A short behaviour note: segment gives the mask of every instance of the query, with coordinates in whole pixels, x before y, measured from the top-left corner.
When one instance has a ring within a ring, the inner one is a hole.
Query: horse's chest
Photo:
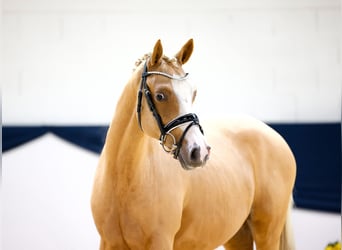
[[[155,228],[158,228],[156,220],[158,212],[157,206],[158,202],[150,198],[152,197],[141,194],[138,189],[136,192],[128,191],[125,195],[125,197],[117,197],[113,200],[113,204],[108,212],[111,214],[108,218],[106,228],[106,237],[110,237],[112,245],[123,246],[117,249],[125,249],[125,247],[132,249],[139,249],[148,242]]]
[[[102,223],[100,227],[100,232],[102,237],[106,239],[111,245],[116,247],[116,249],[131,249],[133,242],[141,241],[142,232],[140,224],[136,219],[136,215],[131,212],[131,209],[124,206],[120,206],[118,203],[114,203],[107,212],[105,217],[102,219]]]

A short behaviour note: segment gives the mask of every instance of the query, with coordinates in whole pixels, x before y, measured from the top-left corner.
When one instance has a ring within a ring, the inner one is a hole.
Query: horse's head
[[[147,58],[141,70],[141,79],[137,107],[138,122],[142,130],[150,136],[159,139],[164,150],[172,154],[175,158],[179,160],[183,168],[188,170],[196,167],[203,166],[209,158],[210,148],[205,141],[202,128],[196,115],[192,111],[192,105],[196,96],[196,86],[188,80],[188,75],[183,70],[182,65],[186,63],[192,54],[193,48],[193,41],[191,38],[181,49],[174,58],[168,58],[163,55],[163,49],[160,40],[158,40],[151,55]]]

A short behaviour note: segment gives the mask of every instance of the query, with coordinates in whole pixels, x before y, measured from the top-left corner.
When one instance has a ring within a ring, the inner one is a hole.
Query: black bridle
[[[138,95],[137,112],[139,125],[142,131],[141,119],[141,115],[142,97],[144,95],[150,110],[152,113],[158,125],[160,132],[160,136],[159,140],[164,150],[169,153],[172,153],[175,159],[177,159],[179,154],[182,143],[186,134],[193,125],[197,125],[202,133],[203,135],[203,130],[199,123],[199,120],[196,114],[190,113],[180,116],[172,120],[168,124],[164,125],[160,116],[154,104],[152,96],[149,88],[146,82],[147,77],[151,75],[159,75],[175,80],[182,81],[188,79],[188,72],[183,76],[173,76],[163,72],[155,71],[148,71],[147,66],[147,62],[145,62],[144,69],[142,73],[142,76],[140,88]],[[189,123],[183,132],[178,142],[176,140],[174,136],[171,131],[185,124]],[[165,144],[167,136],[171,137],[173,141],[173,145],[170,147],[166,146]]]

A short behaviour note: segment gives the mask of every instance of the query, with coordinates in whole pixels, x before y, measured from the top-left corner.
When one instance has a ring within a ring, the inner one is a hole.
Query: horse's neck
[[[117,105],[116,111],[108,132],[103,154],[105,154],[106,165],[107,171],[114,173],[114,176],[120,178],[125,174],[125,178],[129,178],[137,173],[137,168],[140,164],[142,159],[146,154],[143,152],[147,149],[151,139],[148,137],[140,130],[136,116],[136,98],[137,93],[132,84],[128,84],[125,89]]]

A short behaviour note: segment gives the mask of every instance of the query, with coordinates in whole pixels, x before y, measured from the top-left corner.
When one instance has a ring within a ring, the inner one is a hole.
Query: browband
[[[149,71],[144,73],[143,72],[142,77],[146,77],[150,75],[160,75],[171,79],[180,81],[185,80],[187,79],[189,74],[187,72],[184,76],[172,75],[162,72],[156,71]]]

